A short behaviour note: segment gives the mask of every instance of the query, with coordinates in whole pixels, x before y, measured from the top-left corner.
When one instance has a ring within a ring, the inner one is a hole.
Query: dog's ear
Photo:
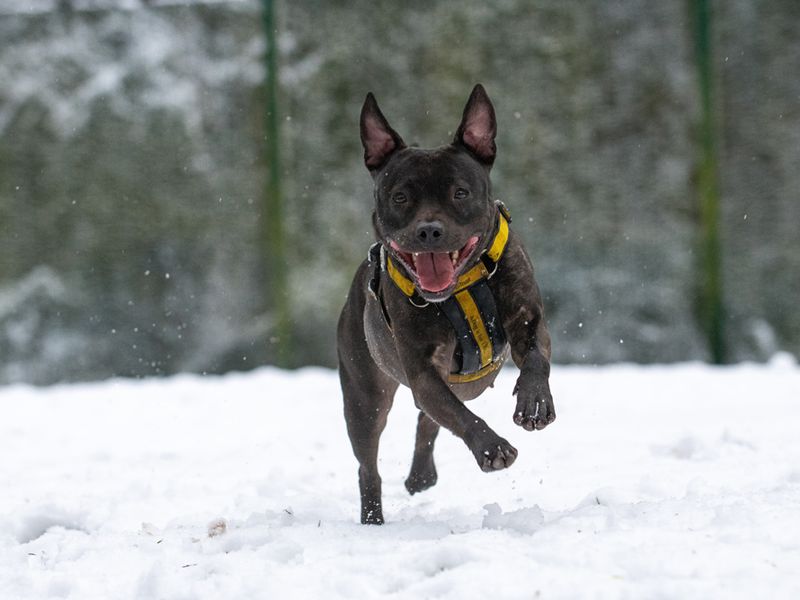
[[[481,162],[489,166],[493,164],[496,154],[495,138],[497,129],[494,108],[485,90],[481,84],[477,84],[474,88],[465,107],[461,123],[455,135],[454,144],[463,146],[471,152]]]
[[[382,166],[393,152],[405,148],[405,144],[400,136],[393,130],[380,110],[373,94],[369,92],[366,97],[360,116],[360,131],[362,144],[364,148],[364,160],[368,169],[373,172]]]

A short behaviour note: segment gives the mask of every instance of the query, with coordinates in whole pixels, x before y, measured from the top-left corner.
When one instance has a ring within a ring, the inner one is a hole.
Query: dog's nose
[[[416,229],[416,233],[418,240],[428,244],[438,242],[442,237],[444,232],[444,228],[441,222],[437,221],[424,221],[419,223]]]

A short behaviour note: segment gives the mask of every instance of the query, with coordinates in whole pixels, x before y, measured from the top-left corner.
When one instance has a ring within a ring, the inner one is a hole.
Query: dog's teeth
[[[416,269],[417,263],[417,258],[419,255],[419,253],[412,253],[412,259],[413,265]]]
[[[459,256],[459,252],[458,250],[451,253],[451,257],[453,265],[455,266],[457,263]]]

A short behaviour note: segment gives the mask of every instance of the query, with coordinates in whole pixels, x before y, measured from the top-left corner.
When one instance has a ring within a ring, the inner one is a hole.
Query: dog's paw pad
[[[548,397],[538,397],[532,400],[519,399],[513,417],[513,422],[528,431],[539,430],[543,429],[555,420],[555,411],[553,405],[552,398]]]
[[[516,459],[518,453],[516,449],[507,442],[504,441],[491,448],[484,450],[479,464],[484,472],[489,472],[499,470],[510,467]]]

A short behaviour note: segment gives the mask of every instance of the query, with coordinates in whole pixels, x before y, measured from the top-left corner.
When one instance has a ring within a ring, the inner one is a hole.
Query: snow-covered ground
[[[462,442],[444,431],[437,442],[438,486],[410,498],[403,487],[412,452],[415,412],[409,393],[401,388],[382,441],[385,527],[359,526],[356,466],[345,432],[338,381],[333,371],[310,369],[289,373],[271,369],[222,377],[181,376],[149,381],[123,380],[37,389],[18,385],[0,390],[0,598],[158,599],[235,598],[450,598],[454,599],[571,598],[800,598],[800,369],[785,357],[769,365],[714,368],[698,365],[654,367],[555,368],[551,379],[559,418],[543,432],[526,432],[512,423],[514,370],[502,372],[497,387],[470,405],[520,450],[518,460],[507,472],[483,474]]]

